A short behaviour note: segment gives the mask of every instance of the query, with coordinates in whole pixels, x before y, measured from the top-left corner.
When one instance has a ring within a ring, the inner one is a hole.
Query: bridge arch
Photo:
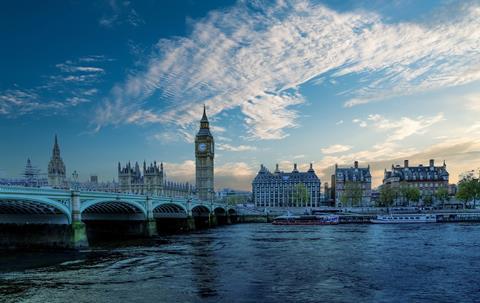
[[[236,209],[232,208],[229,208],[228,211],[227,211],[230,216],[234,215],[233,216],[237,215],[237,213]]]
[[[179,204],[172,202],[165,202],[167,203],[162,203],[154,207],[153,212],[154,217],[157,218],[163,218],[167,217],[176,218],[185,218],[189,215],[185,207]]]
[[[214,208],[214,211],[215,215],[220,216],[224,216],[226,215],[226,211],[225,208],[221,207],[222,206],[218,206]]]
[[[145,220],[147,217],[147,212],[143,204],[133,200],[116,199],[108,198],[104,198],[102,199],[97,199],[85,201],[81,203],[81,208],[82,220]]]
[[[2,195],[0,198],[0,217],[2,217],[2,222],[21,223],[41,223],[64,224],[71,224],[71,213],[69,207],[61,202],[52,199],[41,197],[35,197],[12,195]],[[21,217],[28,216],[28,220]]]
[[[210,209],[207,206],[203,205],[197,205],[193,207],[191,211],[193,216],[201,216],[208,217],[210,213]]]

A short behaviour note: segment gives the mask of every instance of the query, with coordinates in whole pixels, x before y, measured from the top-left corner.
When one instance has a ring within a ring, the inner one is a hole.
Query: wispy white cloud
[[[437,115],[429,117],[419,116],[415,118],[406,117],[402,117],[399,119],[391,120],[377,114],[373,115],[369,115],[368,120],[372,122],[372,127],[377,130],[384,131],[394,131],[388,136],[387,142],[401,141],[406,138],[415,134],[424,134],[429,127],[444,120],[444,116],[443,113],[438,113]]]
[[[237,152],[252,151],[256,150],[257,148],[253,146],[247,145],[241,145],[235,146],[228,144],[224,143],[221,143],[217,144],[217,149],[227,151]]]
[[[68,72],[72,73],[76,72],[99,73],[104,73],[104,69],[99,67],[89,66],[79,66],[73,65],[67,61],[67,63],[61,63],[56,65],[57,68],[64,72]]]
[[[470,94],[466,96],[465,95],[466,103],[466,108],[469,110],[480,112],[480,94]]]
[[[120,24],[128,24],[136,27],[144,24],[145,22],[140,16],[137,11],[133,8],[130,1],[109,0],[108,2],[109,12],[101,17],[99,20],[99,24],[104,27],[110,28]]]
[[[41,96],[34,90],[28,90],[17,88],[0,92],[0,114],[11,117],[16,117],[35,112],[41,112],[45,114],[51,115],[59,113],[69,108],[77,106],[81,104],[90,102],[90,100],[85,98],[74,96],[68,97],[61,101],[47,99]]]
[[[367,122],[363,120],[356,118],[351,121],[356,124],[357,124],[362,128],[364,128],[368,126]]]
[[[347,145],[335,144],[325,148],[320,149],[323,154],[332,154],[344,152],[348,151],[353,147],[349,145]]]
[[[184,128],[197,121],[201,111],[199,104],[206,103],[211,109],[209,114],[214,115],[226,110],[239,107],[244,115],[249,139],[279,139],[287,136],[286,129],[298,126],[298,114],[293,108],[305,102],[297,88],[312,79],[318,79],[330,71],[330,81],[341,81],[341,77],[348,74],[356,74],[362,76],[362,88],[352,89],[345,95],[350,98],[344,105],[352,106],[395,96],[468,83],[480,79],[480,9],[475,6],[468,7],[456,18],[437,19],[436,23],[425,24],[384,22],[381,16],[363,11],[340,13],[321,5],[312,4],[308,1],[280,1],[275,4],[259,2],[250,3],[240,2],[230,9],[212,12],[205,18],[195,23],[191,35],[176,39],[161,39],[145,70],[130,76],[115,91],[99,111],[95,123],[99,126],[129,121],[117,116],[125,111],[115,111],[105,115],[106,110],[115,108],[112,104],[127,108],[126,112],[135,112],[140,109],[146,110],[146,100],[155,95],[171,103],[164,111],[165,123],[172,123]]]
[[[55,65],[59,71],[53,74],[44,76],[42,84],[29,89],[25,89],[15,84],[12,88],[0,91],[0,114],[12,117],[16,117],[32,113],[40,113],[44,115],[52,115],[62,113],[66,113],[68,109],[82,105],[91,102],[93,96],[98,94],[99,90],[94,86],[99,83],[105,73],[105,68],[98,66],[93,66],[111,60],[105,56],[95,55],[94,56],[82,57],[76,60],[69,60]],[[89,62],[88,66],[80,64],[82,62]]]

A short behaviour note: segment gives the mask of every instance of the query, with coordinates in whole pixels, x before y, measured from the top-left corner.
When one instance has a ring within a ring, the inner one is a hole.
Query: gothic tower
[[[196,136],[195,141],[196,172],[196,187],[197,195],[200,200],[211,200],[214,196],[214,140],[209,128],[209,122],[206,113],[205,105],[204,108],[203,115],[200,124],[200,128]]]
[[[60,155],[60,149],[58,143],[57,137],[55,134],[55,139],[53,149],[52,156],[48,166],[48,182],[51,187],[58,188],[64,187],[65,185],[66,170],[65,165]]]

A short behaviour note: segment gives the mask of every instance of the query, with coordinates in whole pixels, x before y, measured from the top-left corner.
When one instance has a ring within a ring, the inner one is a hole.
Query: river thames
[[[258,302],[480,302],[480,224],[343,225],[331,226],[273,226],[269,224],[238,224],[184,234],[126,243],[121,246],[99,246],[89,252],[71,253],[1,253],[0,258],[0,302]]]

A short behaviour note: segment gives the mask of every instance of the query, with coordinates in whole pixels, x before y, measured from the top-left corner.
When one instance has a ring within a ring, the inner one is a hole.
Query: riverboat
[[[283,216],[275,217],[272,223],[274,225],[332,225],[339,224],[339,215],[302,215],[298,216],[288,215]]]
[[[437,222],[436,215],[432,214],[392,214],[388,215],[379,215],[374,219],[369,220],[371,223],[382,224],[391,224],[414,223],[433,223]]]

